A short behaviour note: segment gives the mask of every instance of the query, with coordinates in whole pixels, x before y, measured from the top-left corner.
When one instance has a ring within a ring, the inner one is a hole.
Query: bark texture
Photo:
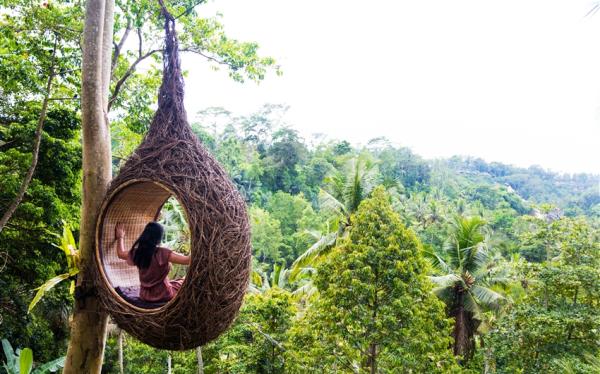
[[[119,368],[119,372],[120,374],[124,374],[123,350],[123,340],[124,338],[122,329],[119,329],[118,338],[118,354]]]
[[[463,303],[464,303],[464,290],[459,289],[456,291],[455,303],[450,316],[454,318],[455,320],[454,328],[452,334],[454,341],[453,351],[454,355],[462,357],[461,362],[465,362],[471,359],[475,351],[475,346],[474,335],[476,328],[473,313],[465,310]]]
[[[114,0],[88,0],[86,6],[86,16],[84,30],[81,98],[82,102],[83,172],[83,194],[80,233],[80,267],[75,296],[75,304],[71,324],[71,333],[65,365],[63,373],[100,373],[103,359],[108,315],[102,308],[96,295],[93,282],[95,269],[94,254],[94,239],[97,214],[111,179],[111,162],[110,133],[106,114],[108,85],[106,81],[110,75],[110,71],[106,72],[105,65],[110,65]]]

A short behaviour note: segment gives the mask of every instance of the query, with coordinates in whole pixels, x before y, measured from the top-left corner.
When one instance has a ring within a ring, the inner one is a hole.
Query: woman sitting
[[[129,265],[137,267],[139,272],[140,287],[139,298],[147,302],[166,302],[173,298],[183,283],[183,278],[174,280],[169,280],[168,275],[171,269],[171,263],[189,265],[190,261],[190,257],[175,252],[167,248],[159,246],[163,239],[164,231],[163,226],[156,222],[151,222],[146,225],[143,231],[130,250],[126,251],[124,245],[125,231],[122,224],[117,224],[115,228],[115,234],[117,241],[117,256],[121,259],[126,260]]]

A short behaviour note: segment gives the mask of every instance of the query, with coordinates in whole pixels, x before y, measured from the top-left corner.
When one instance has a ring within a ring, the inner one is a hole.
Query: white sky
[[[229,35],[240,40],[259,42],[261,54],[275,57],[283,70],[283,76],[270,75],[261,84],[232,82],[224,70],[215,73],[200,57],[183,56],[184,68],[190,73],[186,79],[186,105],[191,118],[199,110],[211,106],[221,106],[240,114],[252,113],[265,103],[283,103],[292,106],[285,120],[307,138],[314,133],[325,133],[330,137],[363,144],[373,137],[383,136],[427,158],[444,157],[461,154],[523,166],[537,164],[556,171],[600,173],[600,15],[584,18],[594,3],[590,0],[455,0],[386,0],[357,1],[353,0],[217,0],[199,8],[203,16],[223,12],[223,22]]]

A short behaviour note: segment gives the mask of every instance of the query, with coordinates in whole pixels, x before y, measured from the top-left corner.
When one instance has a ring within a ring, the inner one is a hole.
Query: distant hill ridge
[[[455,156],[450,158],[434,161],[439,167],[446,168],[452,171],[456,177],[461,177],[478,184],[505,185],[509,192],[513,191],[522,198],[534,204],[549,204],[557,206],[568,215],[600,215],[600,175],[584,173],[566,174],[557,173],[546,170],[538,166],[532,166],[528,168],[517,167],[497,162],[487,162],[479,158]]]

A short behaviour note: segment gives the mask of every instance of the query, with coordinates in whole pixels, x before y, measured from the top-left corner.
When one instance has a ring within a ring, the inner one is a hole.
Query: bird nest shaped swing
[[[250,230],[245,202],[223,169],[200,143],[188,124],[183,101],[183,81],[180,65],[174,19],[163,7],[165,18],[165,39],[163,80],[159,92],[158,107],[148,132],[140,145],[126,162],[111,184],[100,210],[96,232],[96,286],[101,302],[118,326],[144,343],[157,348],[173,350],[190,349],[204,344],[215,338],[228,328],[237,315],[248,285],[251,259]],[[117,223],[123,224],[126,235],[125,246],[130,248],[149,221],[156,220],[163,205],[172,195],[180,202],[186,214],[191,238],[191,261],[182,287],[172,299],[164,304],[138,303],[127,292],[139,288],[138,270],[117,257],[114,229]]]

